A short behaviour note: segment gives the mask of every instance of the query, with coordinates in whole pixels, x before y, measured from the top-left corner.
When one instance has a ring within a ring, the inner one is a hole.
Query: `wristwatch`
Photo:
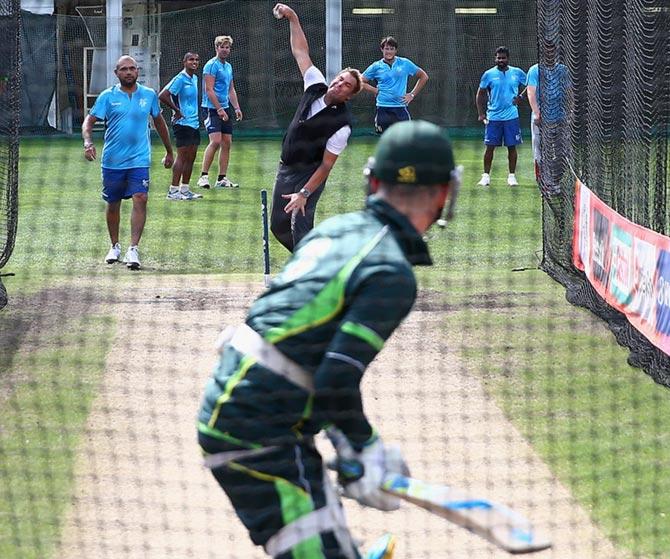
[[[311,192],[307,189],[304,186],[299,192],[299,194],[303,196],[306,200],[311,194]]]

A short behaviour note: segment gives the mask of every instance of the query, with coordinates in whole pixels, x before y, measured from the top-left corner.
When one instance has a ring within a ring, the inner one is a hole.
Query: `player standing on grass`
[[[525,84],[526,75],[520,68],[509,66],[509,51],[507,47],[501,46],[496,51],[495,60],[497,65],[488,70],[482,75],[476,97],[476,103],[479,121],[485,123],[485,138],[484,171],[478,185],[483,186],[490,186],[490,174],[495,148],[504,144],[508,150],[508,161],[509,173],[507,182],[509,186],[517,186],[518,182],[515,175],[517,160],[517,147],[522,141],[519,120],[518,105],[519,88]]]
[[[296,12],[284,4],[277,4],[274,9],[275,17],[288,19],[290,27],[290,47],[304,80],[304,92],[294,116],[283,139],[281,156],[272,195],[271,230],[280,243],[292,252],[300,240],[313,228],[316,205],[325,187],[325,183],[338,157],[346,147],[351,132],[352,118],[346,102],[359,92],[362,84],[359,70],[348,68],[342,70],[328,86],[322,73],[314,66],[310,57],[308,44]]]
[[[190,189],[189,184],[198,147],[200,143],[199,117],[198,77],[195,73],[200,63],[199,55],[188,51],[183,58],[183,70],[170,81],[159,94],[159,100],[173,110],[173,128],[177,150],[177,156],[172,169],[172,182],[167,195],[167,200],[192,200],[202,198],[202,195],[193,193]]]
[[[233,119],[240,121],[243,117],[233,79],[233,72],[231,64],[226,60],[229,56],[233,45],[233,39],[229,36],[217,36],[214,43],[216,52],[216,56],[209,60],[203,68],[203,83],[202,106],[206,112],[205,124],[209,137],[209,143],[205,151],[202,164],[202,171],[197,183],[202,188],[210,188],[208,173],[215,155],[219,150],[219,174],[215,183],[215,188],[238,188],[238,184],[234,183],[226,177],[232,143]]]
[[[398,42],[394,37],[388,36],[381,40],[380,47],[383,55],[382,59],[371,64],[362,74],[364,89],[376,95],[375,131],[380,134],[395,122],[411,120],[408,106],[425,85],[429,78],[426,72],[409,59],[397,56]],[[408,76],[417,76],[418,78],[412,90],[407,92]],[[369,81],[376,81],[377,87],[370,85]]]
[[[532,145],[536,180],[543,195],[552,196],[560,193],[560,183],[571,155],[570,125],[568,117],[572,100],[572,83],[568,67],[558,61],[557,45],[550,41],[546,41],[544,46],[546,63],[532,65],[527,74],[527,84],[528,99],[532,110],[531,121]],[[542,161],[542,150],[546,155],[546,161]],[[539,85],[542,77],[543,86]],[[543,150],[540,143],[542,137]]]
[[[307,235],[269,289],[250,307],[244,324],[224,331],[220,339],[220,360],[206,388],[199,416],[199,443],[206,454],[205,462],[225,491],[254,542],[276,559],[355,559],[360,557],[346,524],[341,503],[331,483],[312,438],[326,427],[338,455],[359,473],[358,477],[339,472],[345,496],[381,510],[397,510],[399,501],[379,490],[386,472],[402,472],[406,467],[398,451],[387,448],[365,415],[360,388],[363,373],[410,310],[416,298],[417,286],[412,266],[433,264],[422,235],[439,219],[448,196],[456,190],[453,151],[442,129],[424,121],[398,122],[381,136],[368,176],[370,195],[363,211],[341,215],[325,221]],[[387,537],[367,558],[391,558],[394,540]]]
[[[173,161],[173,153],[167,126],[161,114],[157,95],[154,90],[137,83],[139,73],[136,61],[131,56],[122,56],[117,63],[114,71],[120,83],[105,90],[97,98],[82,126],[85,159],[92,161],[96,158],[96,150],[91,136],[94,123],[104,119],[106,126],[101,166],[103,189],[102,196],[106,203],[106,219],[111,245],[105,260],[110,264],[119,261],[121,254],[119,239],[120,209],[122,200],[132,198],[131,227],[131,240],[124,261],[130,269],[136,270],[140,268],[138,247],[145,224],[149,184],[149,169],[151,162],[151,144],[148,117],[152,117],[156,129],[166,149],[166,154],[163,161],[165,168],[171,168]]]

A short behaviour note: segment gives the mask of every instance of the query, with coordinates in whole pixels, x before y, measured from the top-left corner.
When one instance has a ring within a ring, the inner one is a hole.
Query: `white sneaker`
[[[132,270],[136,270],[140,268],[139,254],[137,246],[130,246],[127,251],[124,260],[128,268]]]
[[[174,191],[169,189],[166,199],[169,200],[177,201],[184,200],[184,198],[182,194],[179,190]]]
[[[203,196],[199,194],[193,192],[189,190],[185,190],[187,191],[181,191],[180,193],[182,201],[183,200],[189,201],[203,198]]]
[[[121,253],[121,248],[119,243],[115,243],[109,250],[107,254],[105,259],[106,263],[111,264],[119,261]]]
[[[515,174],[511,173],[508,175],[507,184],[510,186],[518,186],[518,182],[515,176]]]
[[[197,186],[205,189],[209,189],[210,187],[209,179],[208,175],[202,175],[198,178],[197,182]]]
[[[234,183],[227,178],[228,177],[224,177],[220,180],[217,180],[215,184],[214,188],[239,188],[239,184]]]
[[[479,186],[489,186],[490,184],[490,175],[487,173],[483,173],[481,178],[479,182],[476,184]]]

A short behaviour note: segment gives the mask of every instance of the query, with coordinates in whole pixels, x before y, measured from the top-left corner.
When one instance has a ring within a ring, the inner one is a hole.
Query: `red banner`
[[[573,238],[573,264],[584,272],[596,291],[613,307],[625,314],[629,322],[651,342],[665,353],[670,355],[670,238],[633,223],[620,215],[608,206],[577,179],[576,185],[574,231]]]

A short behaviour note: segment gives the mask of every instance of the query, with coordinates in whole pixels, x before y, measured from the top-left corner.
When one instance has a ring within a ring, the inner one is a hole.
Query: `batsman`
[[[243,324],[225,329],[220,338],[220,360],[208,382],[198,418],[198,435],[206,464],[231,501],[253,541],[276,559],[357,559],[362,557],[350,534],[339,497],[313,440],[325,428],[346,471],[340,471],[341,494],[364,505],[387,511],[398,509],[399,500],[379,490],[385,473],[406,471],[406,465],[396,448],[386,446],[365,415],[360,386],[363,373],[413,306],[418,289],[412,267],[433,264],[423,234],[438,220],[449,196],[454,196],[458,182],[451,145],[441,127],[419,120],[397,123],[382,136],[367,167],[368,195],[364,210],[331,218],[310,232],[264,294],[253,303]],[[395,540],[386,536],[365,557],[372,559],[391,559]]]

